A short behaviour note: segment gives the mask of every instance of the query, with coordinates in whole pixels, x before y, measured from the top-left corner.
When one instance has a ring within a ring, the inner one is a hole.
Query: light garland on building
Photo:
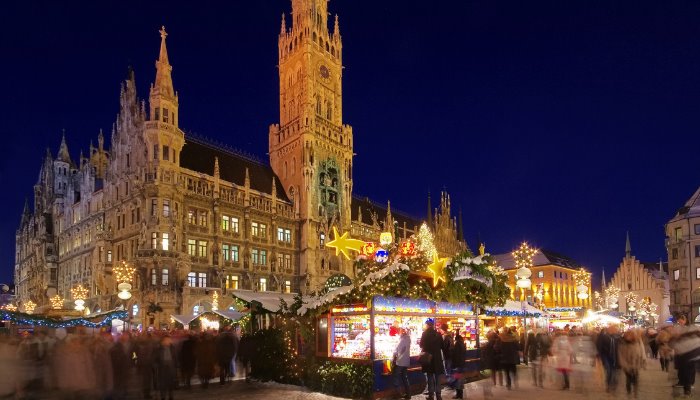
[[[217,291],[214,291],[212,295],[212,311],[215,311],[219,309],[219,304],[218,302],[219,296]]]
[[[122,283],[126,282],[128,283],[132,282],[133,276],[136,270],[135,268],[127,264],[126,261],[121,261],[118,266],[114,267],[112,271],[114,275],[116,283]]]
[[[124,310],[115,311],[107,313],[102,319],[95,322],[85,318],[77,318],[66,320],[61,320],[43,317],[6,310],[0,311],[0,320],[9,321],[14,324],[19,325],[37,326],[51,328],[66,328],[80,326],[95,328],[111,325],[112,320],[118,319],[125,320],[128,316],[128,312]]]
[[[517,270],[516,274],[517,280],[516,285],[522,289],[527,289],[531,287],[531,280],[529,279],[532,273],[530,269],[533,265],[533,258],[538,250],[529,246],[527,242],[523,242],[519,248],[511,253],[514,259]]]
[[[13,312],[17,311],[17,306],[11,303],[7,303],[3,308],[8,311]]]

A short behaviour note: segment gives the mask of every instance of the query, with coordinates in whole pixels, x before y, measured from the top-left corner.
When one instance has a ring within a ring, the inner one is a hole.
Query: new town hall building
[[[353,129],[342,121],[342,44],[337,15],[330,31],[326,1],[292,0],[293,18],[288,27],[283,15],[279,40],[280,120],[269,128],[269,165],[208,141],[187,135],[180,128],[179,97],[173,84],[164,28],[161,32],[160,50],[147,104],[138,98],[133,71],[122,85],[119,111],[108,147],[100,131],[95,147],[91,142],[88,154],[73,160],[64,136],[56,156],[47,150],[34,191],[34,205],[26,204],[16,236],[15,282],[19,305],[33,300],[40,308],[49,308],[49,298],[57,294],[71,302],[71,289],[80,283],[90,290],[86,306],[92,313],[121,306],[111,269],[123,260],[137,268],[132,298],[126,304],[136,322],[163,326],[169,314],[186,314],[210,304],[213,290],[220,292],[220,307],[228,307],[232,300],[227,291],[240,290],[308,293],[319,288],[333,273],[354,276],[353,265],[324,247],[333,225],[357,238],[376,241],[380,232],[388,229],[401,238],[415,233],[421,221],[365,198],[353,196]],[[456,219],[450,215],[450,197],[443,192],[434,217],[427,218],[442,254],[453,254],[466,246]],[[162,307],[164,316],[145,318],[149,305]]]

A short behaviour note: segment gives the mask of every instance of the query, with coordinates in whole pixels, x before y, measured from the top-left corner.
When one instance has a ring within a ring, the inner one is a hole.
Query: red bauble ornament
[[[372,242],[366,242],[363,246],[361,250],[362,254],[369,257],[373,257],[375,253],[378,248],[376,244]]]
[[[400,253],[402,256],[411,257],[415,255],[415,243],[407,240],[400,243],[400,248],[399,246]]]

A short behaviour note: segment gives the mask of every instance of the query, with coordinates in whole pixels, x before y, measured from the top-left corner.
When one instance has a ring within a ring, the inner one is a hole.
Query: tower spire
[[[159,30],[161,38],[161,43],[160,47],[159,58],[156,62],[156,70],[157,68],[155,83],[155,89],[160,90],[164,95],[174,96],[174,92],[171,74],[172,67],[169,63],[168,55],[166,45],[166,41],[167,33],[164,26]]]
[[[282,13],[281,26],[280,35],[284,35],[286,32],[286,26],[285,15],[286,14]]]
[[[338,14],[335,15],[334,31],[333,36],[337,38],[340,35],[339,20]]]
[[[462,209],[460,204],[458,214],[458,240],[460,241],[464,241],[463,224]]]
[[[626,243],[625,250],[626,256],[627,258],[631,257],[631,247],[629,235],[629,231],[627,231],[626,238]]]
[[[428,192],[427,211],[427,224],[429,228],[432,227],[433,219],[431,201],[431,197],[430,192]]]
[[[72,162],[66,142],[65,133],[65,128],[62,132],[62,137],[61,142],[57,156],[57,159],[61,161],[65,162],[69,164],[72,164]]]
[[[606,283],[605,272],[604,268],[603,267],[602,274],[602,282],[601,280],[602,285],[601,289],[603,290],[605,289],[607,285]]]

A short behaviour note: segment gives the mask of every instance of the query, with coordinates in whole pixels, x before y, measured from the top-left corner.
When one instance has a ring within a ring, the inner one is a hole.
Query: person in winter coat
[[[231,375],[230,366],[236,350],[233,335],[229,329],[227,329],[220,333],[216,340],[216,352],[218,359],[218,363],[220,371],[220,383],[221,385],[225,384],[226,378]]]
[[[129,384],[131,373],[133,366],[132,354],[133,348],[130,339],[129,333],[122,333],[117,343],[110,348],[110,357],[112,365],[114,392],[113,390],[113,399],[118,400],[125,399],[128,394]]]
[[[671,339],[671,333],[669,328],[660,330],[655,339],[656,344],[657,342],[658,354],[662,371],[668,372],[670,362],[673,358],[673,350],[670,346],[669,343]]]
[[[191,379],[195,372],[196,358],[197,339],[191,332],[182,343],[180,351],[180,368],[186,389],[191,389]]]
[[[533,386],[543,387],[543,378],[541,356],[542,358],[541,333],[535,334],[535,332],[529,332],[526,341],[527,345],[526,346],[525,355],[528,359],[532,370],[532,380]]]
[[[173,392],[176,386],[177,379],[176,368],[176,355],[175,348],[170,337],[166,335],[162,339],[159,345],[154,351],[154,362],[157,372],[157,386],[160,392],[160,399],[165,400],[167,394],[168,400],[173,400]]]
[[[691,396],[691,390],[695,382],[696,368],[697,361],[700,360],[700,329],[696,326],[688,326],[686,317],[682,316],[678,318],[679,325],[675,330],[672,338],[670,344],[674,351],[674,360],[675,366],[678,371],[679,386],[683,386],[685,396]]]
[[[466,364],[466,348],[464,338],[456,330],[454,340],[454,345],[451,354],[451,360],[452,368],[455,380],[453,385],[456,391],[454,399],[462,399],[463,395],[464,377],[463,379],[464,368]]]
[[[212,336],[208,333],[204,333],[199,342],[196,350],[197,370],[197,374],[201,382],[203,389],[208,389],[209,380],[213,379],[216,360],[216,345]]]
[[[605,372],[606,391],[609,393],[615,393],[617,384],[616,370],[618,367],[618,355],[617,348],[619,339],[617,326],[612,325],[600,331],[596,345],[600,359],[604,368]]]
[[[487,335],[487,342],[482,351],[483,365],[491,371],[493,386],[497,385],[497,375],[499,376],[498,381],[502,383],[502,377],[500,371],[500,340],[497,331],[490,331]]]
[[[517,372],[516,365],[520,363],[519,346],[519,339],[511,328],[505,328],[504,333],[500,334],[501,349],[500,347],[501,355],[501,367],[504,371],[506,379],[506,386],[509,391],[514,384],[517,385],[516,378],[517,380]]]
[[[640,346],[641,340],[634,331],[630,330],[623,334],[622,338],[619,342],[618,347],[618,362],[626,377],[626,388],[628,396],[634,392],[635,399],[638,395],[638,383],[639,369],[644,365],[645,355],[643,346]]]
[[[410,347],[411,341],[409,329],[402,328],[400,331],[400,338],[396,348],[393,354],[394,368],[394,385],[398,393],[399,390],[399,381],[403,384],[404,393],[400,398],[407,399],[411,399],[410,389],[407,371],[410,366]]]
[[[425,324],[425,328],[421,337],[420,346],[423,353],[428,353],[430,361],[421,365],[422,370],[426,375],[428,390],[428,400],[441,400],[441,390],[439,384],[441,375],[445,374],[444,364],[442,354],[442,346],[443,342],[442,337],[435,329],[433,320],[428,319]]]
[[[137,371],[140,378],[142,393],[144,399],[151,399],[151,392],[154,386],[155,374],[154,361],[154,353],[158,344],[157,342],[150,333],[138,338],[135,342],[135,347]]]
[[[568,334],[558,330],[552,348],[552,353],[556,360],[555,366],[557,371],[561,373],[564,381],[563,390],[570,390],[570,384],[569,375],[572,368],[571,361],[573,353],[573,349],[569,339]]]

